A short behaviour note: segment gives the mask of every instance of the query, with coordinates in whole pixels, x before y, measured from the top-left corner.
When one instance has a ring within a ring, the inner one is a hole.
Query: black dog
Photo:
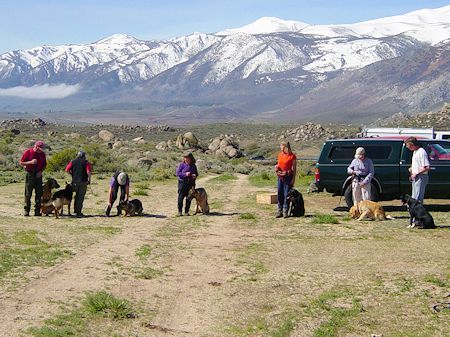
[[[430,214],[425,208],[421,202],[413,198],[408,195],[404,195],[401,199],[403,205],[407,205],[408,210],[410,214],[410,224],[407,228],[413,228],[416,224],[421,226],[425,229],[431,229],[436,228],[434,220]]]
[[[141,201],[137,199],[134,199],[128,202],[126,201],[121,201],[117,207],[119,215],[121,215],[123,211],[124,212],[124,216],[128,216],[141,215],[143,211],[143,207]]]
[[[73,189],[71,184],[66,184],[66,185],[65,189],[59,190],[55,192],[52,196],[51,200],[50,200],[46,203],[44,203],[44,206],[48,206],[52,205],[54,207],[55,213],[56,218],[63,214],[63,207],[64,205],[68,205],[68,214],[71,215],[70,210],[71,206]]]
[[[304,216],[305,213],[304,202],[302,194],[298,191],[292,187],[287,194],[287,202],[290,207],[289,208],[289,216],[297,217]]]

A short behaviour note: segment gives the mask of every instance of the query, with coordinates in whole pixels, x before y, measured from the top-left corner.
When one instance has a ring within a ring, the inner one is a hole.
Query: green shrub
[[[328,214],[316,214],[312,220],[313,225],[314,224],[338,224],[339,222],[336,217],[333,216]]]
[[[67,148],[53,154],[51,156],[47,161],[47,165],[46,170],[50,172],[54,172],[62,170],[64,170],[68,163],[76,157],[78,150],[73,148]]]
[[[133,316],[132,310],[130,304],[127,300],[120,299],[115,297],[111,294],[104,291],[100,291],[95,293],[88,293],[84,302],[84,306],[86,309],[86,311],[92,314],[99,314],[106,317],[110,317],[114,319],[121,319],[128,318]]]
[[[141,189],[136,189],[133,194],[136,195],[143,196],[147,196],[148,194],[149,193],[145,190]]]
[[[239,215],[239,218],[245,220],[252,220],[256,219],[256,216],[254,214],[250,213],[243,213]]]
[[[261,171],[263,172],[254,173],[250,174],[249,179],[250,183],[255,186],[259,187],[276,186],[277,182],[277,178],[274,172],[265,171]]]

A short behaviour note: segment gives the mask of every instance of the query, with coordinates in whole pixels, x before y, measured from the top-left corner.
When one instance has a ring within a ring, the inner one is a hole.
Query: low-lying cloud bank
[[[76,93],[81,89],[81,85],[71,85],[61,84],[53,85],[45,84],[43,85],[37,85],[30,87],[20,86],[4,89],[0,89],[0,96],[4,96],[17,97],[31,99],[59,99],[67,97],[72,95]]]

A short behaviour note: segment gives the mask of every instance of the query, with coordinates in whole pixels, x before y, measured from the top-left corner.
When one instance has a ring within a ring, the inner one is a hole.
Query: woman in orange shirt
[[[275,218],[288,217],[288,205],[286,200],[288,191],[293,187],[295,183],[296,171],[296,155],[292,152],[291,147],[289,142],[280,142],[280,152],[278,155],[278,161],[275,167],[275,171],[277,175],[278,179],[277,183],[278,205],[278,211]]]

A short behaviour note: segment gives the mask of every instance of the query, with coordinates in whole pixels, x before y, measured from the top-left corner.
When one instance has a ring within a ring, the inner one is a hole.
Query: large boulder
[[[114,134],[111,132],[107,130],[102,130],[98,133],[98,137],[102,140],[106,142],[109,142],[113,140],[114,138]]]
[[[191,132],[188,132],[183,135],[183,140],[186,145],[187,142],[190,147],[194,147],[198,145],[198,140],[196,136]]]
[[[163,141],[162,141],[158,143],[155,147],[157,150],[162,151],[167,151],[169,147],[167,143]]]
[[[239,141],[235,135],[221,135],[213,139],[208,148],[210,152],[214,153],[217,157],[233,158],[237,158],[243,155],[239,148]]]

